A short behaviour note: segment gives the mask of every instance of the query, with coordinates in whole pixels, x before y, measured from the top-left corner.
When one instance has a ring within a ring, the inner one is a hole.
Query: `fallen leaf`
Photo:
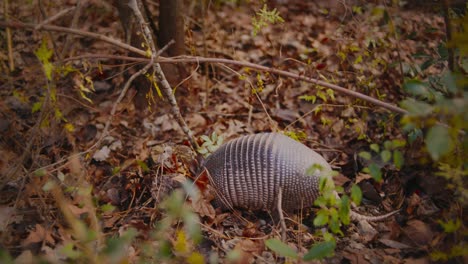
[[[93,159],[97,161],[104,161],[109,157],[110,151],[109,147],[107,146],[105,146],[102,148],[93,155]]]
[[[44,241],[54,246],[55,242],[55,241],[51,235],[50,231],[45,229],[42,225],[38,224],[36,224],[34,230],[30,231],[30,232],[27,238],[22,241],[22,246],[26,246],[33,243],[39,243]]]
[[[196,213],[203,217],[206,216],[210,218],[210,219],[214,219],[215,217],[215,211],[212,205],[205,199],[200,196],[197,197],[199,198],[193,201],[192,202],[192,207]]]
[[[79,218],[82,214],[87,213],[90,211],[86,208],[85,207],[81,208],[75,205],[68,203],[67,202],[67,206],[68,208],[75,217]]]

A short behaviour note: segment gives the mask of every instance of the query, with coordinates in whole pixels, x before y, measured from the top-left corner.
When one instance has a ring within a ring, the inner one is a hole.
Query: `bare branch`
[[[170,103],[172,115],[175,117],[179,125],[183,131],[187,136],[193,149],[197,150],[199,146],[198,145],[193,135],[193,133],[188,126],[182,116],[178,104],[172,91],[172,89],[165,76],[159,63],[157,62],[153,63],[156,59],[157,53],[155,45],[152,36],[151,31],[148,25],[145,21],[140,11],[136,0],[130,0],[129,5],[133,10],[140,24],[144,34],[146,40],[151,50],[151,57],[150,62],[153,66],[154,72],[157,79],[161,85],[161,90]]]

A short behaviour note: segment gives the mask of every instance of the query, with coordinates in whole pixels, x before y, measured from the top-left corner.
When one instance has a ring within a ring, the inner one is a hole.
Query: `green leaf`
[[[399,150],[395,150],[393,153],[393,162],[397,169],[401,169],[404,163],[404,159],[403,155]]]
[[[47,176],[47,170],[43,169],[45,168],[41,168],[39,169],[38,169],[33,172],[34,176],[41,177],[45,176],[46,174]]]
[[[38,49],[34,52],[35,54],[41,62],[48,62],[51,57],[52,57],[53,53],[53,51],[47,48],[47,40],[44,38],[41,43],[41,45],[39,49]]]
[[[448,50],[445,44],[444,43],[440,43],[438,47],[437,51],[442,60],[447,60],[448,56]]]
[[[392,149],[392,142],[387,140],[384,142],[384,149],[388,150]]]
[[[433,113],[434,107],[427,103],[415,100],[411,98],[404,100],[401,103],[401,107],[405,109],[409,112],[410,115],[419,116],[426,116],[432,113]]]
[[[370,174],[376,181],[380,182],[382,179],[382,173],[379,166],[373,163],[368,166]]]
[[[358,155],[362,158],[367,159],[365,160],[369,160],[371,159],[371,155],[370,152],[364,151],[360,152]]]
[[[436,61],[431,58],[428,59],[421,64],[420,67],[422,71],[426,70],[428,68],[433,65]]]
[[[322,207],[326,206],[326,200],[323,196],[319,196],[314,202],[314,205],[318,207]]]
[[[341,197],[341,202],[338,213],[342,223],[346,225],[348,225],[350,222],[350,201],[348,196],[346,195],[345,195]]]
[[[100,207],[103,212],[113,212],[111,211],[115,210],[116,207],[108,203],[106,204],[105,204]]]
[[[315,103],[317,97],[314,95],[304,95],[297,97],[300,99],[314,103]]]
[[[328,211],[325,209],[320,209],[318,212],[316,217],[315,217],[313,222],[314,226],[323,226],[327,224],[329,219]]]
[[[458,88],[463,86],[461,85],[457,85],[457,82],[455,77],[456,75],[449,71],[448,71],[444,73],[441,79],[441,81],[444,86],[448,91],[452,93],[455,93],[460,89]]]
[[[387,162],[391,159],[392,155],[392,153],[391,152],[387,150],[383,150],[380,154],[382,159],[382,161],[386,163]]]
[[[410,144],[414,143],[418,138],[422,138],[423,136],[422,130],[417,128],[413,128],[408,134],[408,139]]]
[[[406,141],[403,139],[395,139],[391,141],[392,145],[392,147],[393,149],[403,147],[406,145]]]
[[[436,221],[443,227],[445,233],[453,233],[457,231],[461,227],[461,223],[460,219],[456,219],[456,221],[454,221],[451,219],[446,222],[445,222],[441,220]]]
[[[375,144],[371,144],[370,147],[370,149],[373,150],[373,151],[378,153],[380,150],[379,145],[378,145],[374,143]]]
[[[35,54],[42,64],[46,75],[48,80],[52,80],[52,72],[54,68],[53,64],[51,63],[50,62],[50,58],[51,58],[53,54],[53,50],[48,49],[46,39],[43,39],[40,48],[35,51]]]
[[[340,220],[339,213],[336,209],[337,208],[332,207],[331,209],[330,207],[329,213],[330,215],[329,228],[333,233],[343,235],[342,231],[340,229],[341,224],[340,223],[339,218]]]
[[[206,263],[205,259],[204,259],[203,255],[198,252],[193,252],[186,258],[187,263],[192,264],[202,264]]]
[[[65,245],[60,248],[59,252],[68,258],[74,260],[72,259],[77,259],[83,255],[84,254],[82,251],[75,249],[75,247],[73,243],[71,242],[67,242]]]
[[[33,104],[32,109],[32,113],[34,113],[40,110],[42,106],[42,102],[40,101],[41,102],[37,102]]]
[[[149,167],[148,166],[145,162],[140,160],[136,160],[137,164],[144,172],[148,172],[149,171]]]
[[[42,190],[47,191],[45,192],[52,190],[56,185],[54,181],[52,180],[47,181],[44,185],[43,184]]]
[[[403,85],[404,90],[410,94],[421,98],[424,99],[432,99],[433,95],[430,90],[427,86],[427,84],[418,80],[413,79],[413,80],[406,81]]]
[[[336,242],[334,241],[327,241],[325,242],[321,242],[314,245],[304,256],[303,260],[308,261],[316,259],[320,260],[326,258],[324,257],[329,257],[334,255],[334,251],[336,246]]]
[[[278,239],[269,239],[265,241],[265,245],[270,249],[279,255],[285,257],[296,259],[298,258],[298,255],[296,251],[289,246]]]
[[[351,198],[353,202],[357,205],[359,205],[361,203],[362,199],[362,192],[358,185],[353,185],[351,189]]]
[[[447,127],[440,125],[436,125],[431,127],[428,132],[425,140],[426,146],[433,160],[437,161],[443,156],[449,153],[453,148],[453,143],[451,138]]]

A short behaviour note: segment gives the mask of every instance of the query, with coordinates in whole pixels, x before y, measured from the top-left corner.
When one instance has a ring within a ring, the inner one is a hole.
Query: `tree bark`
[[[164,47],[169,41],[174,40],[175,44],[168,48],[168,56],[176,56],[183,55],[185,52],[184,36],[185,36],[184,24],[183,15],[183,0],[160,0],[159,13],[159,34],[158,43],[159,47]]]
[[[174,40],[175,44],[171,45],[167,51],[162,55],[167,56],[174,56],[183,55],[185,51],[184,35],[185,37],[183,14],[183,0],[160,0],[159,20],[158,22],[159,30],[157,39],[159,48],[164,47],[169,41]],[[140,48],[145,41],[138,23],[132,10],[129,6],[127,0],[115,0],[114,3],[118,10],[120,19],[125,33],[126,42],[135,47]],[[135,85],[137,93],[134,99],[134,103],[137,109],[142,110],[148,106],[146,95],[151,87],[151,83],[145,77],[141,76],[135,80]],[[179,83],[186,74],[182,66],[167,64],[162,66],[165,75],[170,85],[173,87]],[[144,8],[139,9],[144,11]]]

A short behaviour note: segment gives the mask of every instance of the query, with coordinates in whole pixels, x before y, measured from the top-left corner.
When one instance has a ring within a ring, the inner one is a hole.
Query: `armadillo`
[[[286,212],[312,206],[315,200],[319,195],[319,180],[322,175],[328,176],[332,170],[329,164],[321,155],[299,142],[279,133],[261,133],[243,136],[224,144],[213,153],[206,158],[204,166],[209,173],[209,178],[217,193],[215,202],[225,208],[237,207],[252,210],[274,211],[277,207],[280,188],[282,192],[282,207]],[[385,219],[397,211],[385,215],[377,216],[365,216],[351,211],[351,219],[356,220],[378,221]]]

